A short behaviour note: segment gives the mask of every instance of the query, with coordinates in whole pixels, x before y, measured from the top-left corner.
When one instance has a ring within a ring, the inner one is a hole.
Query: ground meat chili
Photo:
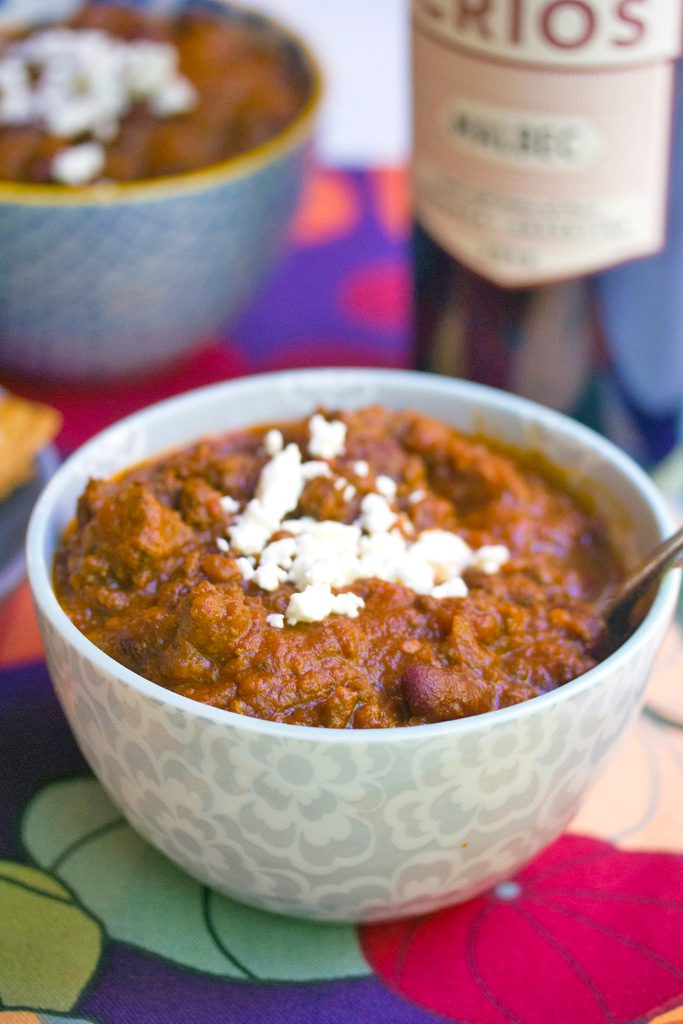
[[[245,152],[279,134],[303,109],[313,89],[311,75],[286,39],[239,18],[225,17],[197,8],[165,18],[126,5],[97,3],[86,6],[69,21],[55,26],[45,24],[28,33],[0,36],[0,179],[20,182],[80,185],[101,182],[129,182],[198,170]],[[16,48],[27,41],[34,49]],[[129,64],[137,60],[132,77]]]
[[[320,412],[315,445],[311,419],[253,428],[206,440],[134,468],[113,480],[91,480],[78,503],[77,516],[57,550],[54,569],[56,593],[68,616],[92,642],[120,663],[167,688],[207,704],[266,720],[337,728],[380,728],[454,719],[512,705],[558,687],[591,668],[604,655],[605,632],[595,599],[622,576],[602,523],[537,456],[511,454],[491,443],[466,437],[418,412],[373,407],[354,412]],[[302,585],[286,580],[254,576],[258,558],[236,553],[231,536],[248,548],[262,510],[252,501],[266,465],[300,457],[314,462],[296,502],[268,540],[293,545],[291,533],[316,520],[332,520],[331,531],[392,509],[394,544],[408,544],[454,532],[475,552],[460,581],[445,584],[466,596],[434,597],[433,579],[420,594],[406,584],[365,577],[337,590],[344,607],[316,622],[291,613]],[[345,437],[328,445],[335,422]],[[497,564],[486,558],[486,552],[498,552]]]

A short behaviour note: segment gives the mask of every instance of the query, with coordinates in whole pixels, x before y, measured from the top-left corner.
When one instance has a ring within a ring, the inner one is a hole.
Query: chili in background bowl
[[[325,920],[369,921],[428,912],[472,897],[508,876],[561,833],[576,811],[578,803],[641,705],[651,665],[673,612],[681,573],[671,573],[663,582],[641,625],[617,651],[579,678],[525,703],[460,720],[392,729],[330,730],[263,721],[210,707],[157,686],[107,657],[78,631],[58,604],[51,582],[53,552],[89,476],[108,477],[140,461],[200,437],[256,423],[305,415],[319,402],[333,408],[354,408],[377,403],[393,408],[416,408],[457,428],[538,452],[568,474],[580,493],[590,492],[598,511],[610,524],[628,563],[640,557],[673,529],[672,514],[650,479],[615,446],[566,417],[529,402],[473,384],[402,371],[333,369],[274,374],[216,385],[154,406],[115,425],[85,445],[65,463],[40,499],[32,517],[27,542],[29,575],[55,689],[81,749],[108,794],[142,835],[191,874],[232,897],[267,910]]]
[[[138,181],[77,186],[0,181],[0,365],[13,372],[47,378],[92,381],[133,375],[168,364],[223,331],[248,302],[282,245],[302,189],[322,87],[321,72],[313,55],[298,37],[268,17],[222,0],[180,0],[172,11],[203,11],[215,17],[234,20],[276,42],[308,84],[303,107],[282,130],[245,152],[197,170]],[[0,29],[10,30],[35,25],[47,26],[81,7],[82,3],[45,0],[31,13],[22,8],[23,23],[10,22],[0,3]],[[155,12],[153,0],[144,0],[137,8]]]

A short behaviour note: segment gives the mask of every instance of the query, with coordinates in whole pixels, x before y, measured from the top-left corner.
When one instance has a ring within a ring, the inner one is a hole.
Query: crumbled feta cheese
[[[331,613],[344,616],[353,619],[358,617],[359,612],[365,605],[364,600],[359,596],[351,592],[347,592],[338,595],[334,595],[334,599]]]
[[[236,565],[242,577],[245,581],[250,581],[253,577],[255,573],[255,568],[249,559],[241,557],[236,560]]]
[[[362,478],[367,476],[369,473],[369,463],[364,460],[358,460],[354,462],[352,467],[353,471],[357,476]]]
[[[396,482],[391,478],[385,475],[378,475],[375,482],[376,490],[382,495],[387,498],[391,498],[395,497],[397,489]]]
[[[421,557],[419,553],[413,551],[414,544],[407,553],[407,557],[400,563],[396,576],[396,581],[421,594],[430,594],[434,586],[436,574],[430,562]]]
[[[236,513],[239,509],[239,502],[229,495],[225,495],[220,498],[220,506],[223,512],[229,515]]]
[[[342,587],[352,583],[358,578],[358,551],[361,533],[357,526],[343,524],[335,521],[326,520],[315,522],[295,539],[296,551],[288,576],[298,589],[303,589],[309,585],[324,584],[334,587]]]
[[[51,177],[58,183],[74,186],[89,184],[95,180],[104,168],[106,158],[104,148],[97,142],[85,142],[81,144],[63,149],[56,154],[51,163]]]
[[[472,550],[463,539],[453,532],[437,529],[430,529],[420,533],[411,550],[413,557],[417,557],[432,566],[435,572],[436,582],[440,583],[465,570],[470,563],[472,555]]]
[[[372,535],[362,535],[358,546],[359,562],[356,578],[370,578],[374,577],[396,582],[400,573],[401,566],[405,560],[407,548],[407,543],[404,537],[398,531],[378,532]]]
[[[309,480],[319,476],[328,477],[332,477],[332,472],[328,463],[320,460],[311,460],[302,464],[302,475],[305,480]]]
[[[264,440],[264,448],[267,454],[272,457],[282,451],[284,446],[284,441],[282,433],[276,429],[271,429],[266,433]]]
[[[168,117],[185,112],[196,105],[198,96],[192,84],[178,71],[178,49],[169,43],[146,40],[125,40],[96,29],[58,27],[44,30],[8,43],[0,55],[0,124],[35,124],[52,135],[67,139],[90,135],[81,145],[58,155],[52,166],[53,178],[66,184],[81,185],[95,180],[104,163],[103,155],[94,150],[86,151],[81,147],[111,141],[118,133],[119,125],[134,103],[144,102],[157,117]]]
[[[256,490],[256,498],[270,517],[279,524],[286,514],[296,508],[303,489],[303,482],[301,470],[301,453],[297,445],[289,444],[266,465],[260,475]]]
[[[260,559],[260,564],[275,564],[287,569],[291,567],[292,561],[296,553],[296,542],[294,538],[283,538],[277,541],[272,542],[262,551]]]
[[[327,584],[317,584],[307,587],[302,592],[293,594],[290,599],[285,615],[288,625],[295,625],[300,622],[320,622],[332,614],[339,614],[351,618],[357,617],[359,611],[364,605],[363,599],[352,593],[334,595]]]
[[[154,96],[173,80],[177,67],[178,56],[175,47],[168,43],[160,43],[144,39],[133,40],[126,48],[124,61],[128,90],[135,99],[144,99],[149,96]]]
[[[238,517],[238,521],[229,528],[229,533],[231,544],[236,551],[247,555],[258,554],[267,543],[274,530],[271,525],[257,521],[257,517],[259,509],[259,504],[252,501],[247,506],[242,516]]]
[[[186,79],[179,77],[174,77],[151,96],[149,103],[151,112],[161,118],[175,116],[188,112],[194,108],[198,100],[198,93],[192,84]]]
[[[27,123],[32,117],[31,83],[28,69],[24,62],[19,59],[11,57],[7,57],[0,61],[0,123],[9,125]]]
[[[287,572],[274,563],[270,563],[265,565],[261,564],[254,572],[253,577],[253,582],[261,589],[268,592],[274,592],[287,578]]]
[[[297,536],[306,531],[312,526],[318,523],[319,521],[309,516],[303,516],[298,519],[284,519],[281,524],[281,529],[294,536]]]
[[[342,477],[338,477],[334,482],[333,486],[336,491],[341,491],[347,486],[347,482],[346,478]]]
[[[371,493],[364,496],[361,502],[361,514],[359,522],[363,529],[370,534],[387,532],[397,522],[397,516],[391,508],[385,498],[378,494]]]
[[[385,492],[365,494],[361,502],[360,517],[352,524],[303,516],[297,519],[285,517],[297,507],[306,479],[320,473],[331,474],[325,461],[302,462],[300,449],[292,443],[281,449],[277,436],[265,443],[274,453],[261,472],[254,497],[228,530],[233,549],[245,556],[235,561],[244,580],[252,580],[261,589],[271,593],[287,582],[294,586],[282,623],[318,622],[333,614],[355,618],[364,604],[362,598],[350,592],[335,595],[334,590],[350,587],[356,580],[374,578],[397,583],[434,598],[462,598],[469,592],[462,575],[469,566],[476,566],[486,572],[495,572],[510,556],[504,545],[487,545],[474,552],[462,538],[450,531],[430,528],[416,535],[412,524],[393,510],[388,499],[396,494],[396,482],[380,474],[376,485]],[[357,494],[355,486],[343,477],[333,483],[347,501]],[[290,535],[271,542],[270,537],[281,530]]]
[[[415,489],[408,497],[408,504],[417,504],[424,500],[426,496],[426,492],[421,489]]]
[[[225,553],[229,552],[230,548],[228,541],[224,537],[219,537],[216,541],[216,545],[221,552]]]
[[[252,499],[230,529],[229,534],[233,547],[242,554],[255,555],[261,552],[271,536],[279,527],[284,516],[295,509],[300,498],[304,483],[301,471],[301,452],[295,444],[289,444],[265,465],[260,475],[256,490],[256,497]]]
[[[440,599],[445,598],[462,598],[467,596],[468,592],[468,588],[464,581],[461,577],[456,576],[434,587],[430,592],[430,596]]]
[[[266,623],[272,627],[280,629],[284,628],[285,619],[283,614],[275,613],[270,613],[266,618]]]
[[[332,603],[332,592],[328,585],[316,584],[305,588],[302,592],[293,594],[289,601],[285,615],[287,623],[293,626],[299,622],[312,622],[321,621],[331,613]]]
[[[500,568],[504,564],[509,560],[510,556],[509,549],[503,545],[484,545],[473,553],[470,565],[488,574],[495,574]]]
[[[344,450],[347,428],[346,424],[339,420],[327,421],[320,414],[316,414],[309,420],[309,427],[310,437],[308,447],[310,453],[323,459],[333,459],[341,455]]]

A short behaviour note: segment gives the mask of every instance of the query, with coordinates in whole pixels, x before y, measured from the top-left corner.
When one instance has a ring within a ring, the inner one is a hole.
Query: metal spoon
[[[641,565],[628,575],[615,592],[609,595],[605,600],[604,609],[608,632],[613,637],[621,636],[628,631],[630,616],[636,603],[656,580],[678,562],[683,562],[683,527],[654,549]]]

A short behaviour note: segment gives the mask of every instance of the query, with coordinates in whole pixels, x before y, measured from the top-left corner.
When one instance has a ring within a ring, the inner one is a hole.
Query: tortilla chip
[[[28,401],[0,391],[0,500],[6,498],[10,493],[30,479],[35,473],[34,461],[37,454],[59,431],[61,424],[61,416],[56,410],[48,406]]]

